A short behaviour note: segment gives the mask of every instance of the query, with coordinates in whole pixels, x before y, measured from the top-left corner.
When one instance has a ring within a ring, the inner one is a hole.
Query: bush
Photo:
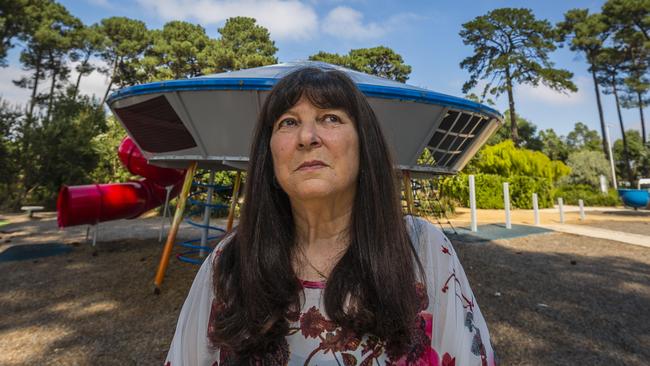
[[[509,182],[511,208],[532,208],[532,194],[537,192],[539,208],[553,207],[552,185],[548,179],[523,176],[513,176],[508,178],[493,174],[475,174],[476,200],[477,208],[486,209],[504,209],[503,194],[503,182]],[[444,178],[440,184],[441,195],[455,200],[465,207],[469,207],[469,182],[467,174],[460,174],[456,176]]]
[[[581,150],[570,154],[568,159],[567,164],[571,169],[569,176],[563,178],[559,181],[565,184],[578,185],[588,185],[594,188],[598,188],[600,185],[600,175],[603,175],[610,179],[610,166],[604,154],[600,151]]]
[[[604,194],[590,186],[582,184],[583,185],[563,185],[557,188],[554,193],[554,199],[556,200],[561,197],[564,203],[572,205],[578,205],[578,200],[582,199],[585,206],[615,206],[621,204],[621,202],[616,190],[610,189],[607,194]]]
[[[133,176],[121,162],[118,155],[118,148],[121,142],[127,134],[124,129],[114,117],[111,116],[106,119],[106,131],[93,137],[91,142],[93,149],[98,154],[98,161],[94,168],[90,173],[89,181],[98,183],[123,182],[134,179],[140,179],[136,176]]]
[[[529,209],[533,209],[532,196],[533,193],[537,193],[538,199],[538,206],[541,208],[546,208],[553,207],[553,186],[547,179],[533,178],[526,176],[516,176],[509,179],[509,185],[511,201],[511,206],[516,208]]]
[[[542,178],[554,183],[560,178],[570,173],[570,168],[560,161],[552,161],[547,156],[540,152],[515,147],[511,140],[507,140],[493,146],[485,146],[470,163],[465,171],[467,173],[473,173],[492,174],[504,177],[523,176],[535,178]]]

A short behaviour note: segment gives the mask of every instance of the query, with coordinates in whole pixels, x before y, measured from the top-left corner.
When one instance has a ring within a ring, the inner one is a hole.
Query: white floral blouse
[[[444,234],[433,225],[423,219],[406,216],[406,220],[411,238],[417,250],[426,273],[426,286],[422,283],[417,283],[421,302],[421,311],[414,325],[413,334],[409,353],[400,357],[391,358],[382,340],[372,335],[359,336],[350,330],[339,327],[326,317],[322,296],[325,283],[303,281],[304,293],[304,303],[300,313],[289,314],[290,330],[283,345],[276,353],[266,358],[264,364],[281,365],[361,366],[380,365],[495,366],[495,357],[491,346],[487,327],[461,265],[451,244]],[[212,347],[207,337],[210,325],[210,313],[219,309],[212,288],[212,263],[228,240],[226,239],[213,251],[200,268],[181,311],[172,343],[164,366],[195,365],[222,366],[232,364],[228,354]]]

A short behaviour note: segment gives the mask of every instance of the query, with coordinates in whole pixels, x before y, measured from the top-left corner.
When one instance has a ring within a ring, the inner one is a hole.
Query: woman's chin
[[[302,189],[299,191],[289,195],[292,200],[295,199],[295,200],[304,201],[319,199],[334,198],[335,194],[329,189]]]
[[[304,182],[301,184],[294,190],[287,192],[290,198],[294,200],[304,201],[317,199],[334,198],[337,196],[337,192],[334,188],[331,183],[319,181],[310,181],[308,182]]]

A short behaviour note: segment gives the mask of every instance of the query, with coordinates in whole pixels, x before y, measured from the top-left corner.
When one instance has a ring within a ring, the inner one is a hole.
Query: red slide
[[[60,191],[57,202],[58,224],[59,228],[85,224],[95,224],[101,222],[120,219],[129,219],[137,217],[147,211],[164,204],[166,193],[165,186],[173,185],[170,195],[170,199],[176,196],[180,192],[185,171],[174,169],[157,167],[149,164],[133,141],[127,135],[121,143],[118,150],[118,156],[126,168],[133,174],[146,177],[142,180],[123,183],[96,184],[77,186],[63,186]]]

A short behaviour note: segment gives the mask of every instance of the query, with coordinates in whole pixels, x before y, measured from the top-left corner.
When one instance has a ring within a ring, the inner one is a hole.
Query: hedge
[[[572,205],[578,205],[578,200],[582,199],[585,206],[613,206],[620,205],[621,201],[616,190],[610,189],[607,194],[604,194],[589,185],[580,184],[582,185],[563,185],[557,188],[554,193],[555,199],[562,197],[564,203]]]
[[[553,206],[553,192],[552,185],[549,179],[541,178],[534,178],[527,176],[512,176],[508,178],[499,175],[491,174],[474,174],[475,178],[476,199],[477,208],[484,209],[504,209],[503,194],[503,183],[508,181],[509,185],[511,207],[515,208],[532,209],[532,194],[537,192],[538,198],[538,203],[540,208],[547,208]],[[443,178],[440,184],[441,196],[453,199],[463,206],[469,207],[469,188],[468,175],[464,174],[460,174],[455,176]]]

